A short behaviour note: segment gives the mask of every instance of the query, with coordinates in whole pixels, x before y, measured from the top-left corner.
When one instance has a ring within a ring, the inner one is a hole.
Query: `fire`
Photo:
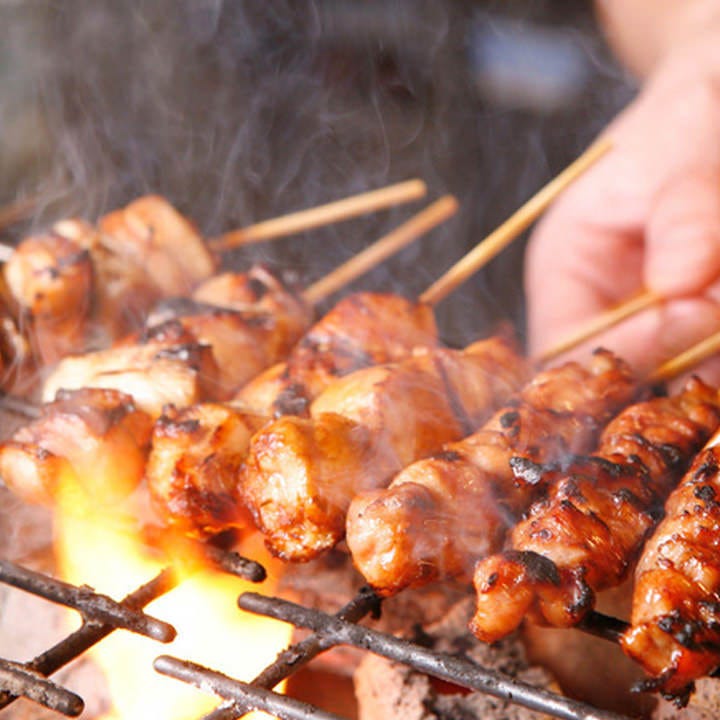
[[[110,692],[112,708],[102,720],[196,720],[220,703],[217,698],[171,678],[161,676],[153,670],[152,662],[159,654],[168,653],[206,666],[242,680],[250,680],[288,644],[291,628],[283,623],[242,613],[236,606],[237,595],[246,590],[273,593],[280,571],[279,562],[269,558],[258,540],[251,540],[252,547],[243,550],[268,568],[268,580],[259,586],[207,568],[194,566],[176,588],[147,606],[145,612],[174,626],[179,634],[169,646],[123,630],[117,630],[90,651],[105,675]],[[137,519],[130,506],[110,510],[96,507],[91,512],[77,492],[71,491],[60,505],[56,518],[56,545],[60,570],[66,580],[77,585],[89,585],[97,591],[119,600],[156,576],[167,564],[162,558],[154,557],[140,539]]]

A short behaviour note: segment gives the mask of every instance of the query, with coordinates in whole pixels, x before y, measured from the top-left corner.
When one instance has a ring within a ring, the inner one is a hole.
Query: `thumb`
[[[644,267],[644,278],[646,287],[665,297],[699,294],[720,275],[720,167],[712,168],[689,168],[675,175],[658,192],[654,198],[646,231],[646,251]]]

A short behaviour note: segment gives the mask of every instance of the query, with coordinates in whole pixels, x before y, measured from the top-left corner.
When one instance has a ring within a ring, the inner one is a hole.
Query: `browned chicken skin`
[[[190,534],[209,534],[235,526],[246,526],[252,522],[239,497],[240,469],[252,435],[262,423],[263,418],[245,414],[225,405],[205,403],[181,409],[169,407],[155,423],[152,436],[152,444],[146,471],[146,479],[155,508],[163,520]]]
[[[242,495],[273,553],[292,561],[308,560],[337,543],[344,533],[346,510],[353,497],[360,491],[383,486],[392,475],[407,464],[439,448],[444,442],[459,438],[475,427],[522,383],[527,373],[526,363],[503,341],[497,338],[475,343],[463,352],[429,347],[396,364],[375,366],[354,372],[332,383],[311,405],[310,418],[284,417],[265,427],[253,438],[245,466]]]
[[[670,495],[665,507],[666,515],[645,545],[636,569],[631,626],[622,639],[624,651],[641,664],[652,677],[644,689],[654,689],[675,697],[679,703],[686,701],[694,680],[708,674],[720,664],[720,503],[720,447],[716,444],[720,438],[717,434],[712,441],[714,445],[702,451],[680,483]]]
[[[412,302],[397,295],[373,293],[356,293],[341,300],[307,332],[290,354],[283,369],[273,368],[250,383],[237,394],[236,399],[259,413],[269,415],[307,415],[311,401],[338,377],[368,366],[395,361],[407,356],[412,349],[419,346],[432,346],[437,344],[437,332],[432,309],[428,306]],[[272,405],[258,406],[258,401],[270,401]]]
[[[358,569],[378,592],[388,595],[410,585],[420,585],[441,577],[469,574],[476,559],[498,548],[509,524],[538,496],[542,489],[534,464],[554,461],[589,449],[606,421],[633,398],[637,387],[627,366],[607,351],[597,351],[588,370],[573,362],[538,374],[516,398],[496,413],[479,431],[458,442],[448,443],[435,455],[411,464],[396,476],[388,488],[359,494],[349,508],[346,539]],[[517,471],[514,476],[510,460]]]
[[[541,623],[563,627],[576,625],[593,606],[596,592],[622,583],[663,505],[663,501],[699,449],[720,424],[720,398],[715,390],[693,378],[681,393],[671,398],[654,398],[625,409],[606,427],[595,454],[571,460],[569,468],[548,471],[543,481],[550,486],[547,497],[537,502],[513,531],[504,553],[484,559],[475,570],[474,581],[477,593],[477,610],[470,627],[478,638],[491,643],[515,629],[527,615]]]
[[[151,330],[145,338],[128,338],[124,343],[105,350],[68,357],[62,360],[46,380],[43,389],[43,402],[51,402],[59,390],[70,390],[85,387],[96,387],[120,390],[132,396],[139,407],[155,417],[159,416],[167,403],[183,407],[217,395],[219,382],[217,366],[210,347],[200,343],[177,322],[171,321]]]
[[[130,396],[114,390],[84,389],[76,391],[59,393],[56,401],[43,406],[41,418],[16,432],[11,440],[0,445],[0,477],[11,490],[31,502],[51,503],[56,501],[59,491],[80,492],[91,503],[111,503],[131,492],[142,479],[152,428],[151,417],[136,408]]]

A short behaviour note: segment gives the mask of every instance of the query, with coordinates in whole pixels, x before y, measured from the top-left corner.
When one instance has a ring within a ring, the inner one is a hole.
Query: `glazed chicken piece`
[[[405,465],[439,448],[444,442],[462,437],[485,418],[521,385],[527,374],[526,364],[503,340],[496,338],[473,344],[463,351],[425,347],[399,363],[365,368],[337,380],[315,399],[310,409],[310,418],[284,417],[268,425],[253,437],[245,466],[242,493],[259,529],[266,535],[266,543],[274,553],[287,560],[306,561],[335,545],[344,535],[346,511],[353,497],[360,491],[384,486],[389,478]]]
[[[674,697],[679,705],[685,704],[693,687],[693,681],[709,674],[720,664],[720,504],[720,432],[697,457],[686,475],[670,495],[665,507],[666,516],[645,545],[636,569],[631,626],[620,642],[625,652],[643,666],[651,677],[644,685],[644,690],[659,690],[666,696]]]
[[[305,334],[290,354],[282,371],[275,367],[250,383],[237,394],[236,400],[259,413],[267,415],[294,415],[307,416],[311,401],[334,380],[353,371],[373,365],[396,361],[408,355],[413,348],[421,346],[433,346],[437,344],[437,332],[432,309],[428,306],[412,302],[397,295],[372,293],[357,293],[343,299]],[[273,404],[260,406],[252,403],[271,400]]]
[[[543,485],[536,464],[556,461],[589,450],[604,424],[636,394],[637,386],[628,367],[608,351],[596,351],[588,370],[573,362],[539,373],[516,397],[495,413],[480,430],[460,441],[448,443],[437,454],[409,465],[395,477],[387,489],[362,493],[355,498],[349,508],[346,539],[356,566],[377,592],[386,596],[412,585],[421,585],[441,577],[466,576],[477,559],[499,548],[507,527],[542,493]]]
[[[720,395],[696,378],[688,382],[681,393],[671,398],[654,398],[627,408],[606,427],[597,450],[589,457],[573,458],[568,468],[549,469],[542,482],[549,486],[548,496],[537,502],[513,530],[505,552],[480,561],[473,576],[477,595],[477,609],[470,628],[479,639],[492,643],[517,628],[526,616],[542,624],[564,627],[575,625],[593,608],[597,591],[616,586],[624,580],[648,533],[652,530],[667,495],[710,435],[720,426]]]
[[[108,214],[101,218],[98,224],[104,246],[125,261],[126,266],[139,268],[154,287],[158,297],[187,296],[198,284],[211,276],[216,268],[216,264],[202,237],[192,223],[182,215],[166,200],[160,196],[150,195],[139,198],[123,208]]]
[[[11,490],[30,502],[55,503],[62,492],[69,503],[81,497],[93,505],[113,503],[129,494],[138,484],[143,476],[152,427],[152,418],[136,407],[131,397],[115,390],[83,389],[59,393],[55,401],[42,407],[42,417],[17,431],[11,440],[0,445],[0,478]]]
[[[178,322],[201,343],[210,345],[219,369],[221,390],[218,399],[227,399],[233,396],[241,386],[279,360],[284,358],[311,322],[311,309],[303,302],[301,297],[290,292],[278,280],[261,268],[253,268],[246,274],[225,274],[209,280],[198,288],[195,297],[204,299],[171,298],[160,303],[148,318],[147,325],[152,327],[172,319]]]
[[[146,471],[146,479],[155,509],[164,521],[188,534],[206,535],[235,526],[251,526],[251,520],[239,497],[240,469],[252,435],[265,419],[245,414],[225,405],[210,403],[204,403],[184,408],[168,407],[154,425],[151,449]]]
[[[3,268],[4,279],[11,301],[17,308],[24,334],[29,340],[38,365],[52,364],[69,353],[82,350],[85,345],[88,319],[90,314],[90,301],[93,284],[93,270],[89,253],[81,245],[56,233],[49,233],[24,239],[17,247]]]
[[[96,387],[120,390],[132,396],[139,407],[154,417],[158,417],[167,403],[180,407],[196,403],[207,398],[216,397],[219,392],[218,369],[210,347],[199,343],[177,323],[169,322],[150,331],[147,337],[130,339],[109,349],[66,358],[60,362],[43,384],[43,402],[51,402],[60,389],[78,389],[84,387]]]

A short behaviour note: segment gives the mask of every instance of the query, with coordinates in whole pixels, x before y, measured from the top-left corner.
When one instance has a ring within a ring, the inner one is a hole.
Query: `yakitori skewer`
[[[325,225],[349,219],[393,206],[413,201],[423,197],[427,191],[425,183],[417,178],[376,190],[363,193],[326,204],[261,222],[248,227],[228,232],[208,242],[212,250],[223,251],[240,246],[269,240],[301,232]]]
[[[491,260],[515,238],[532,224],[553,201],[576,179],[612,148],[609,139],[602,139],[593,144],[576,160],[546,185],[471,251],[420,296],[420,301],[434,305],[451,292],[462,284],[482,266]]]
[[[661,382],[675,378],[691,370],[720,352],[720,332],[717,332],[664,363],[651,374],[648,379],[649,382]]]

